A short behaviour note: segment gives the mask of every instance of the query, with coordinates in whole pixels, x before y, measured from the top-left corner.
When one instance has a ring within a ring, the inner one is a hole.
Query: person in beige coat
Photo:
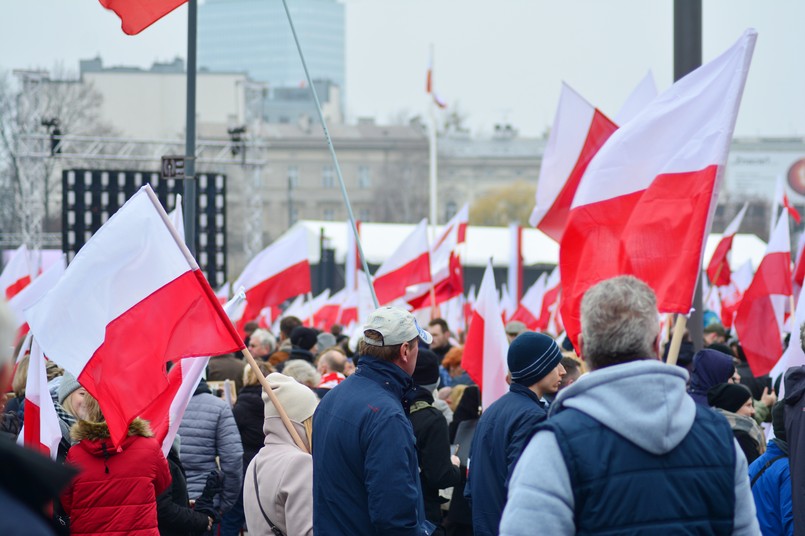
[[[244,485],[244,510],[249,534],[273,536],[271,523],[288,536],[313,535],[313,502],[312,498],[313,470],[312,458],[310,454],[299,449],[281,420],[277,410],[264,392],[262,396],[265,406],[265,417],[263,429],[266,436],[264,445],[246,469]],[[319,400],[313,391],[290,377],[277,373],[267,376],[273,390],[308,449],[311,442],[312,417]]]

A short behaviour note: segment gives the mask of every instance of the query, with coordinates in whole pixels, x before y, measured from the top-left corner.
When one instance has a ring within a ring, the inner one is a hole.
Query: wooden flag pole
[[[667,365],[676,365],[682,340],[686,326],[687,320],[686,315],[678,314],[674,328],[674,330],[670,345],[667,361]]]
[[[311,453],[305,445],[301,438],[270,385],[267,379],[263,374],[248,348],[244,348],[242,352],[251,368],[277,410],[282,421],[288,431],[296,444],[304,453]]]

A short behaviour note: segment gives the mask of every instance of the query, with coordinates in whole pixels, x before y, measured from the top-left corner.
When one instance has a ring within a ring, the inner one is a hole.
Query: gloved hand
[[[221,471],[215,470],[210,473],[207,478],[204,489],[201,495],[195,502],[195,510],[205,514],[214,519],[215,523],[220,522],[221,516],[220,512],[215,508],[214,503],[215,496],[221,493],[223,489],[224,476]]]

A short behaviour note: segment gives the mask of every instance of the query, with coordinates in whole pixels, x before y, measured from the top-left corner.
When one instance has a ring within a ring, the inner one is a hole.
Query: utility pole
[[[186,126],[185,157],[184,202],[183,210],[184,214],[185,242],[191,254],[195,256],[196,252],[196,214],[197,194],[195,172],[196,102],[196,79],[197,65],[196,56],[197,34],[197,12],[198,0],[188,0],[188,25],[187,66],[186,77],[187,81]]]

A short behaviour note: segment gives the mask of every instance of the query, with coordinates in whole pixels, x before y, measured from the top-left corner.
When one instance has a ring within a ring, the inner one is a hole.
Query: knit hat
[[[292,331],[290,339],[293,346],[298,347],[304,350],[310,350],[317,342],[317,337],[318,333],[316,330],[302,326],[298,326]]]
[[[729,412],[735,413],[752,397],[751,392],[747,387],[741,384],[735,384],[723,383],[713,387],[708,391],[707,396],[708,402],[710,406],[722,409]]]
[[[71,373],[65,371],[58,390],[58,400],[59,404],[63,404],[64,402],[73,392],[82,387]]]
[[[333,347],[337,344],[336,338],[333,334],[326,332],[322,332],[317,335],[317,341],[318,347],[320,351]]]
[[[412,377],[415,384],[421,386],[428,386],[438,383],[440,377],[439,372],[439,362],[436,354],[430,350],[420,348],[418,354],[416,365]]]
[[[520,321],[513,320],[509,322],[505,325],[505,330],[506,334],[516,336],[526,331],[527,329],[526,325]]]
[[[772,427],[776,438],[782,441],[787,441],[787,435],[785,427],[784,416],[785,402],[784,400],[780,400],[773,405],[771,412]]]
[[[312,390],[288,376],[278,373],[271,373],[267,378],[275,394],[291,421],[301,423],[313,415],[318,403],[318,398]],[[263,392],[262,396],[264,403],[264,414],[266,418],[279,416],[278,412],[267,393]]]
[[[550,372],[560,363],[562,356],[560,349],[554,340],[550,337],[541,333],[527,331],[519,335],[510,345],[507,357],[508,367],[513,381],[522,385],[530,386],[536,383]]]

